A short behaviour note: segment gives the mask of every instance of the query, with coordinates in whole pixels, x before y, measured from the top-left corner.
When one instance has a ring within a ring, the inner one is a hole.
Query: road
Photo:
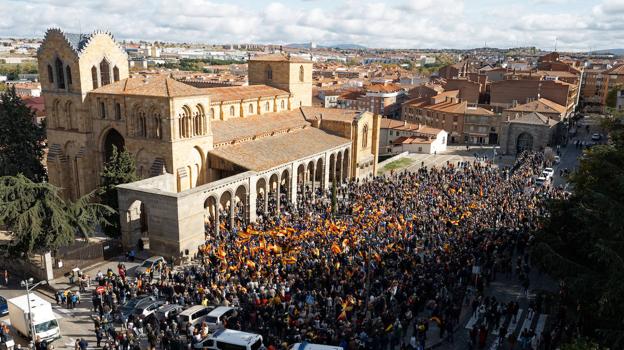
[[[92,317],[91,289],[81,295],[82,301],[73,309],[68,309],[62,305],[57,305],[50,292],[39,287],[34,293],[48,301],[52,304],[53,310],[58,319],[62,337],[52,343],[56,349],[74,349],[75,345],[76,339],[84,338],[88,341],[90,349],[96,349],[96,342]],[[4,285],[0,286],[0,295],[8,299],[26,294],[24,288],[20,287],[18,279],[10,277],[9,286]],[[93,277],[101,270],[104,274],[109,267],[116,272],[118,261],[107,261],[94,268],[85,270],[87,274]],[[66,279],[63,278],[53,281],[52,285],[59,289],[63,289],[69,287],[66,283]],[[14,330],[12,330],[16,343],[25,346],[29,343],[25,338],[18,336]],[[128,269],[129,276],[133,274],[134,268],[138,263],[123,262]],[[0,318],[0,322],[10,324],[8,315]],[[73,286],[71,290],[77,290],[77,286]]]

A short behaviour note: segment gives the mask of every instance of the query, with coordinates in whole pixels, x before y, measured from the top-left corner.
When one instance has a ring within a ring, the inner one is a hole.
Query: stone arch
[[[205,111],[203,106],[201,103],[196,105],[197,112],[196,129],[196,135],[205,135],[207,132],[207,127]]]
[[[129,229],[130,241],[135,244],[141,244],[145,249],[149,249],[149,210],[143,202],[139,200],[135,200],[128,208],[125,219]],[[141,243],[138,243],[140,239]]]
[[[61,61],[59,57],[58,56],[55,60],[56,81],[56,87],[60,89],[65,89],[65,80],[64,75],[64,73],[65,75],[63,62]]]
[[[198,147],[196,145],[193,149],[191,157],[191,173],[188,174],[191,178],[191,188],[198,186],[204,183],[204,178],[205,164],[204,159],[206,159],[203,151]]]
[[[110,66],[108,60],[105,58],[103,58],[99,65],[100,71],[100,78],[101,86],[103,86],[107,85],[111,83],[111,77]]]
[[[179,116],[179,137],[182,138],[187,138],[191,136],[191,117],[192,113],[190,107],[186,105],[184,105],[181,112]]]
[[[78,117],[74,107],[71,101],[67,101],[65,105],[65,119],[67,123],[67,129],[79,129]]]
[[[235,115],[235,108],[234,106],[230,106],[229,111],[229,115],[230,117],[234,117]]]
[[[337,184],[340,184],[342,180],[343,165],[342,160],[343,162],[343,155],[341,151],[338,151],[336,157],[336,162],[334,179],[335,178],[337,182]]]
[[[95,67],[94,65],[91,69],[92,88],[96,90],[99,86],[98,81],[98,73],[96,65]]]
[[[315,170],[315,181],[318,182],[318,186],[322,189],[326,188],[325,187],[324,166],[324,159],[319,157],[316,161]]]
[[[524,151],[529,151],[533,150],[533,146],[534,140],[533,136],[529,133],[527,132],[523,132],[517,136],[516,149],[517,153],[521,153]]]
[[[161,119],[162,115],[160,108],[156,106],[152,106],[150,110],[149,117],[149,122],[146,123],[148,128],[147,135],[148,137],[153,138],[162,139],[162,123]]]
[[[254,108],[253,103],[249,103],[248,106],[248,114],[251,115],[254,113]]]
[[[287,205],[290,201],[292,189],[291,182],[290,169],[284,169],[281,174],[279,182],[280,188],[280,205]]]
[[[65,126],[61,119],[62,119],[60,108],[60,100],[56,99],[53,101],[52,114],[52,123],[50,123],[50,128],[58,127],[60,128],[64,128]]]
[[[48,64],[47,66],[48,82],[51,84],[55,83],[54,82],[54,71],[51,64]]]
[[[279,194],[280,190],[279,188],[280,176],[277,172],[270,175],[268,184],[269,206],[269,212],[275,214],[279,213]]]
[[[222,192],[219,198],[218,209],[219,207],[219,225],[228,229],[230,228],[231,218],[232,220],[231,212],[233,205],[233,201],[234,195],[231,189]]]
[[[67,79],[67,83],[68,87],[73,84],[73,81],[71,68],[68,64],[65,68],[65,71]]]
[[[116,66],[114,66],[113,69],[113,78],[114,82],[116,82],[120,80],[119,68]]]
[[[315,168],[316,164],[313,159],[307,162],[306,169],[306,182],[310,190],[314,193],[315,185],[314,181],[315,179]]]
[[[240,228],[242,228],[246,224],[248,215],[247,215],[249,203],[248,204],[249,197],[249,193],[248,189],[246,185],[242,184],[237,187],[234,193],[234,199],[233,201],[235,206],[234,211],[234,224]]]
[[[266,212],[267,208],[267,180],[263,177],[259,177],[256,182],[256,207],[257,215],[261,215]]]
[[[115,146],[119,152],[123,151],[125,148],[125,141],[123,137],[117,130],[113,128],[109,128],[103,132],[101,140],[101,151],[104,157],[103,161],[106,162],[111,158],[112,154],[113,146]]]
[[[209,116],[211,120],[214,120],[215,118],[215,110],[213,106],[212,108],[210,108]]]
[[[204,210],[205,214],[204,221],[205,233],[211,235],[218,234],[219,222],[218,217],[218,207],[217,203],[218,201],[216,194],[212,194],[208,196],[204,202]]]

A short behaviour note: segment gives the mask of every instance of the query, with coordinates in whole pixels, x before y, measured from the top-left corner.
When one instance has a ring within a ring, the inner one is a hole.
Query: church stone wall
[[[519,135],[526,132],[533,137],[533,151],[538,151],[544,149],[551,141],[554,129],[546,125],[511,123],[505,123],[502,128],[501,139],[501,152],[505,155],[517,155],[517,141]]]

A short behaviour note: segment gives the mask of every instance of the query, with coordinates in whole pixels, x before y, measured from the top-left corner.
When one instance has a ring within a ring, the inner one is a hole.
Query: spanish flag
[[[339,245],[335,243],[333,243],[331,247],[332,252],[335,254],[340,254],[342,251]]]
[[[298,260],[294,257],[290,256],[291,257],[284,257],[282,260],[284,264],[291,265],[296,263],[297,261]]]

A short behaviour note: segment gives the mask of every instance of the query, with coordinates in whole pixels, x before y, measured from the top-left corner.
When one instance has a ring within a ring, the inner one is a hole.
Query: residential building
[[[373,84],[369,85],[362,90],[354,91],[350,91],[341,95],[337,99],[337,108],[360,110],[369,111],[375,114],[379,114],[385,116],[398,116],[400,113],[401,104],[407,96],[404,89],[398,85],[390,83],[384,84]]]
[[[37,97],[41,96],[41,84],[36,82],[17,82],[19,83],[12,84],[16,91],[16,94],[20,96],[26,96]]]
[[[414,153],[432,154],[445,152],[448,140],[448,133],[441,129],[433,128],[420,124],[415,124],[393,119],[382,118],[379,143],[380,155],[392,155],[405,152]]]

